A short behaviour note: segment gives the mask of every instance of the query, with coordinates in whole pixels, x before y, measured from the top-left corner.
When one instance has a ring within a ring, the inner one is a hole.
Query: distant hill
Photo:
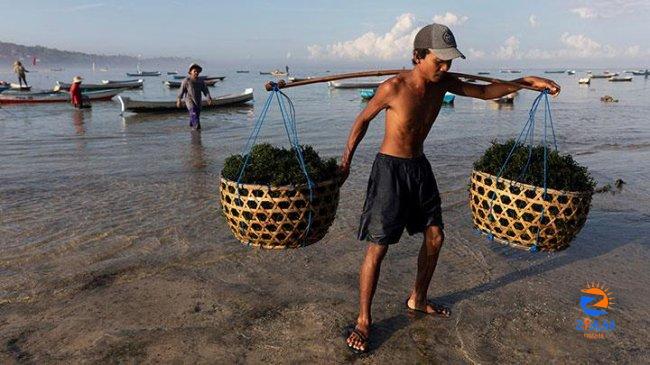
[[[41,46],[27,46],[0,41],[0,65],[11,65],[15,60],[20,59],[27,65],[31,65],[33,56],[37,58],[37,64],[46,66],[67,66],[82,65],[87,66],[95,62],[97,67],[109,66],[114,67],[125,66],[134,67],[139,62],[146,66],[143,68],[150,68],[154,66],[187,64],[194,60],[189,58],[171,57],[162,57],[139,59],[136,57],[124,55],[109,55],[89,54],[80,52],[60,50]]]

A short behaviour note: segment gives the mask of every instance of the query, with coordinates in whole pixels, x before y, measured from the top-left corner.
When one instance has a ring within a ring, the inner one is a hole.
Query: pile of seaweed
[[[287,149],[265,143],[256,145],[251,149],[249,161],[240,182],[247,184],[255,184],[276,186],[306,184],[306,178],[299,164],[297,154],[293,148]],[[301,146],[306,168],[311,180],[315,183],[329,180],[335,177],[338,171],[336,160],[332,158],[326,160],[322,159],[314,149],[308,145]],[[232,155],[225,160],[222,176],[226,179],[237,182],[245,157],[241,155]]]
[[[547,165],[547,187],[552,189],[577,192],[593,191],[596,184],[586,167],[581,166],[568,154],[561,154],[551,148],[548,148]],[[531,152],[528,145],[518,143],[510,159],[503,172],[501,177],[523,183],[540,187],[544,185],[544,145],[534,145]],[[503,143],[493,141],[492,146],[487,149],[482,157],[473,164],[475,170],[494,175],[498,174],[510,151],[516,143],[513,138]],[[526,170],[522,174],[523,168],[529,164]]]

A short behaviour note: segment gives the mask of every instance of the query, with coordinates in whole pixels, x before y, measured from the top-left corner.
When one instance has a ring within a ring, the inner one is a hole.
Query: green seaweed
[[[276,186],[302,184],[306,183],[306,178],[299,164],[297,154],[293,148],[289,149],[279,147],[275,147],[267,143],[256,145],[251,149],[249,161],[240,182],[248,184],[258,184]],[[332,179],[337,173],[337,164],[334,158],[323,160],[310,145],[301,146],[307,171],[313,182],[320,182]],[[244,159],[244,155],[233,155],[226,158],[222,173],[223,178],[233,181],[237,181]]]
[[[596,184],[586,167],[581,166],[568,154],[561,154],[551,148],[548,148],[547,165],[547,187],[552,189],[578,192],[593,191]],[[538,186],[544,186],[544,145],[533,145],[529,167],[522,173],[523,169],[526,165],[529,158],[529,146],[519,143],[513,153],[501,176],[501,177],[527,184]],[[516,142],[513,138],[502,143],[493,140],[492,146],[487,149],[482,157],[473,164],[475,170],[494,175],[498,174],[510,151]]]

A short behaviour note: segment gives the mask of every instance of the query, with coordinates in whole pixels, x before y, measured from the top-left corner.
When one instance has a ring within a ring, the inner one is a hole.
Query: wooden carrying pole
[[[357,72],[333,75],[322,77],[318,77],[300,81],[287,83],[283,79],[276,83],[279,89],[306,85],[310,84],[344,79],[365,77],[382,76],[395,75],[405,71],[402,69],[394,69],[392,70],[380,70]],[[542,91],[542,90],[523,84],[511,81],[498,79],[452,72],[448,72],[447,74],[461,78],[478,80],[493,83],[500,83],[515,86],[525,89],[537,91]],[[273,83],[268,81],[265,85],[266,91],[271,91],[273,88]]]

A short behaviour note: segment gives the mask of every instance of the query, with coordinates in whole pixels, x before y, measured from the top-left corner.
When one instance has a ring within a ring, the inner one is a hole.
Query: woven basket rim
[[[308,188],[307,184],[291,185],[284,185],[275,187],[270,185],[257,184],[245,183],[239,183],[239,184],[235,181],[220,177],[220,181],[226,185],[233,186],[241,188],[256,189],[267,191],[276,191],[297,190],[301,189]],[[314,187],[318,187],[330,185],[339,181],[338,177],[334,177],[334,178],[322,181],[314,184]]]
[[[517,181],[508,179],[501,177],[497,178],[496,175],[491,174],[477,170],[473,170],[473,174],[480,175],[484,177],[489,177],[494,179],[498,182],[502,182],[511,186],[515,186],[530,189],[545,189],[539,186],[522,183]],[[560,190],[549,188],[547,188],[547,193],[555,195],[566,195],[572,197],[580,197],[589,195],[593,195],[593,191],[576,191]]]

